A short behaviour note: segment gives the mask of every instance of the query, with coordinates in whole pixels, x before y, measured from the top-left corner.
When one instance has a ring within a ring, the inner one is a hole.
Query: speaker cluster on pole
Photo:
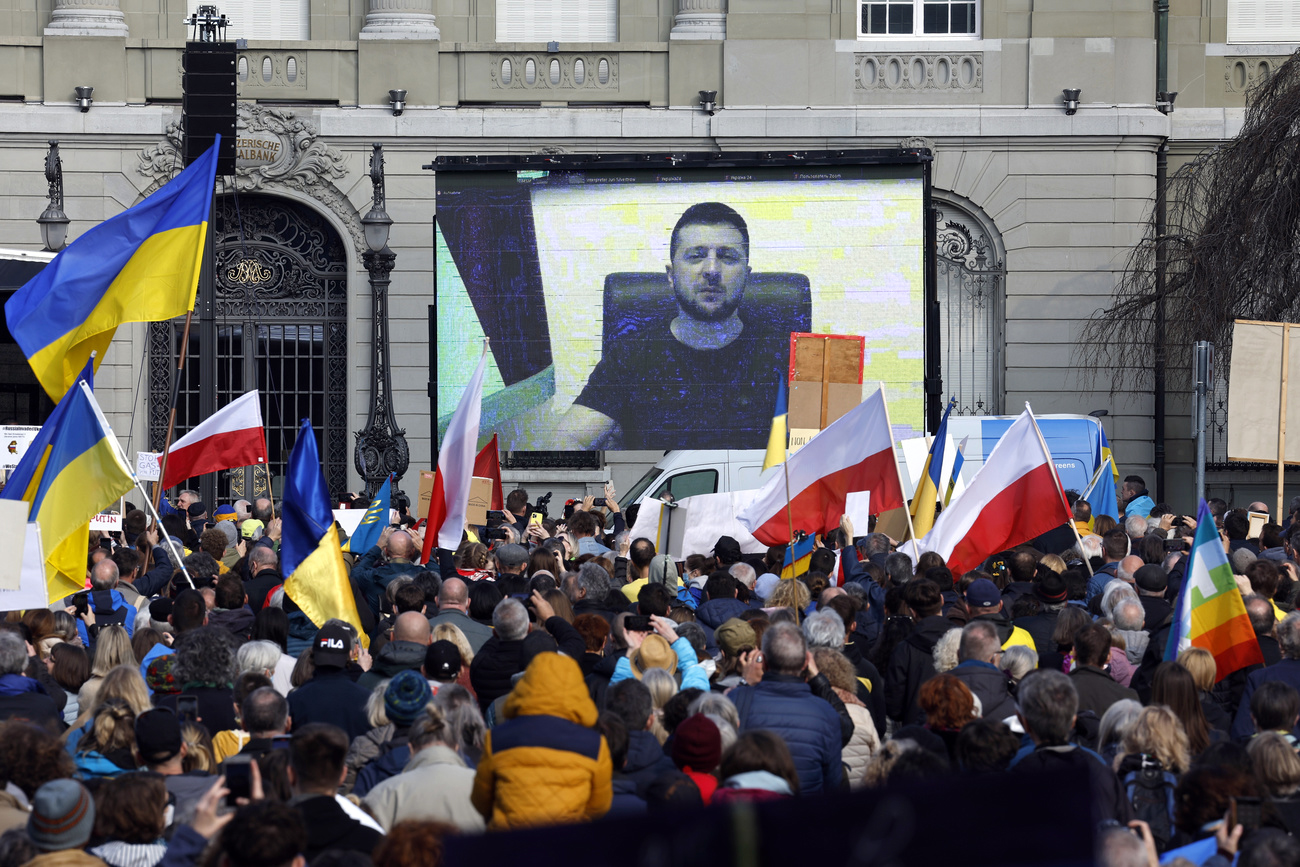
[[[210,148],[219,133],[222,137],[217,170],[217,175],[233,175],[235,170],[237,85],[236,72],[237,54],[234,42],[187,42],[183,58],[183,101],[182,132],[184,164],[188,166]]]

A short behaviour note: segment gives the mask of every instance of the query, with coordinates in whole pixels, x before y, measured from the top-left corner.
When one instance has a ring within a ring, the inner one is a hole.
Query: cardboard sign
[[[0,469],[12,469],[16,467],[32,441],[40,430],[40,426],[0,426]]]
[[[0,500],[0,547],[11,555],[0,559],[0,591],[19,591],[21,584],[21,577],[23,561],[11,554],[24,550],[25,540],[29,534],[27,521],[30,504],[21,500]],[[41,571],[43,584],[44,573],[43,562]],[[41,560],[38,547],[38,563]],[[2,610],[16,610],[11,608]]]
[[[159,481],[161,476],[160,458],[162,453],[144,452],[137,452],[137,462],[136,466],[137,476],[141,481]]]
[[[120,513],[99,513],[91,518],[89,525],[90,529],[108,532],[114,532],[121,531],[122,527],[122,517]]]
[[[490,506],[492,490],[492,479],[473,477],[470,489],[467,514],[467,523],[478,526],[487,524],[487,512]],[[420,471],[417,505],[418,511],[413,515],[418,519],[428,517],[436,473],[431,471]]]

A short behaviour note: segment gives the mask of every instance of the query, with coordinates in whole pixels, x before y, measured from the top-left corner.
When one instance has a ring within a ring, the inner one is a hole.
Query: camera
[[[534,505],[533,510],[541,513],[545,519],[549,517],[547,509],[552,498],[553,492],[548,491],[544,496],[540,497]]]

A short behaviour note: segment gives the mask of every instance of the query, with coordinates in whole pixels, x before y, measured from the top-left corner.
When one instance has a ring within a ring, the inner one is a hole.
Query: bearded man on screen
[[[784,376],[789,337],[764,323],[761,310],[741,310],[750,273],[748,227],[741,215],[725,204],[705,201],[686,209],[672,232],[667,276],[677,306],[676,315],[643,331],[614,338],[559,427],[561,442],[565,448],[758,448],[764,446],[770,426],[778,379]]]

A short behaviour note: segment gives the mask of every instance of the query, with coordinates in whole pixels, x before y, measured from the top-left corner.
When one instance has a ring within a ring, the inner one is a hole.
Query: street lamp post
[[[37,220],[46,252],[59,252],[66,245],[67,231],[70,220],[63,208],[64,201],[62,167],[57,140],[49,140],[49,149],[47,153],[45,165],[45,175],[49,185],[49,203]]]
[[[361,220],[368,249],[362,257],[369,276],[373,304],[372,313],[371,398],[367,423],[356,435],[354,459],[357,470],[365,481],[365,495],[371,498],[391,473],[395,478],[393,497],[395,503],[400,493],[396,485],[409,466],[409,452],[403,430],[397,426],[392,400],[387,301],[396,255],[387,245],[392,220],[386,212],[382,144],[375,143],[369,168],[374,191],[372,207]]]

